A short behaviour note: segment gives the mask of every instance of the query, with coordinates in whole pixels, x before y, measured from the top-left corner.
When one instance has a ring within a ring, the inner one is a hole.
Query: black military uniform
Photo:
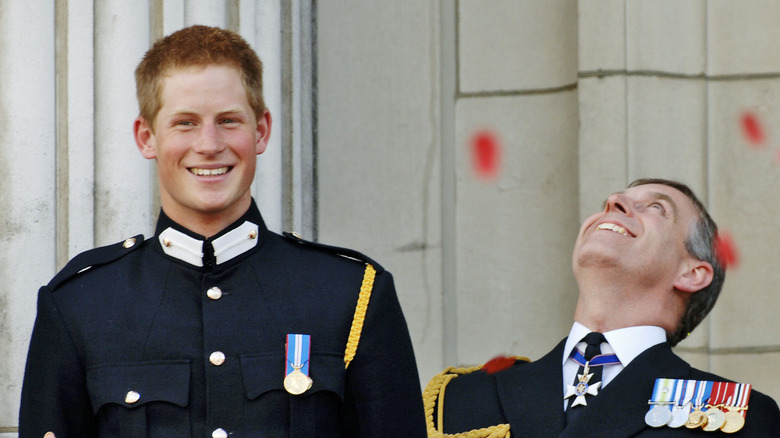
[[[419,382],[411,342],[390,273],[358,253],[314,244],[268,231],[254,202],[248,212],[231,227],[206,240],[177,225],[161,213],[154,239],[144,241],[142,236],[78,255],[46,286],[39,290],[38,313],[30,346],[21,403],[20,438],[40,437],[50,430],[59,438],[119,437],[407,437],[426,436]],[[313,385],[301,395],[291,395],[283,386],[286,370],[286,338],[288,334],[310,334],[309,376]],[[346,345],[354,324],[364,323],[354,359],[345,365]],[[359,293],[366,280],[371,294],[364,320],[354,317]],[[367,266],[376,270],[372,285],[367,277]]]

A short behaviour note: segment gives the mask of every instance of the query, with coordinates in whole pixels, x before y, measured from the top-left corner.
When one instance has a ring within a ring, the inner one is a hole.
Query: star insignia
[[[566,392],[564,399],[574,396],[576,397],[570,408],[579,405],[587,406],[586,395],[590,395],[594,396],[598,394],[598,390],[600,386],[601,382],[596,382],[592,384],[589,384],[589,380],[593,377],[593,373],[589,373],[589,364],[586,362],[583,374],[578,374],[578,383],[576,386],[572,385],[567,385]]]

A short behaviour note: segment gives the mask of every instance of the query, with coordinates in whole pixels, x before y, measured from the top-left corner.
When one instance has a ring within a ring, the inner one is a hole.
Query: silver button
[[[210,299],[215,300],[217,300],[221,298],[223,294],[220,288],[216,287],[211,288],[207,290],[207,295]]]
[[[212,432],[212,438],[226,438],[228,437],[228,433],[223,429],[222,428],[218,428]]]
[[[225,361],[226,357],[225,354],[219,351],[215,351],[210,355],[209,360],[213,365],[218,366],[222,365]]]
[[[128,249],[132,247],[136,244],[136,239],[134,238],[129,238],[125,240],[122,245],[125,249]]]
[[[130,391],[126,394],[125,401],[128,404],[133,404],[139,401],[140,399],[140,394],[134,391]]]

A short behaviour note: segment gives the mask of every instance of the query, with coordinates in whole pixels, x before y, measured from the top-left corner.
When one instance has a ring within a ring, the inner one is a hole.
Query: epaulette
[[[94,266],[106,264],[114,261],[122,257],[140,247],[145,237],[140,234],[118,243],[88,250],[79,254],[69,261],[63,269],[59,271],[49,283],[47,287],[52,290],[56,289],[59,285],[77,274],[86,270]]]
[[[357,251],[351,249],[333,246],[307,240],[303,239],[300,235],[294,232],[282,232],[283,236],[289,240],[297,243],[328,252],[336,254],[340,256],[356,260],[373,266],[377,273],[381,273],[384,269],[377,262],[365,255]]]
[[[501,357],[495,358],[481,366],[466,368],[448,367],[431,379],[423,392],[423,398],[428,438],[507,438],[511,436],[509,424],[501,424],[453,434],[443,432],[444,398],[447,385],[454,379],[459,376],[479,371],[491,374],[521,362],[531,362],[527,357],[514,356],[510,358]]]

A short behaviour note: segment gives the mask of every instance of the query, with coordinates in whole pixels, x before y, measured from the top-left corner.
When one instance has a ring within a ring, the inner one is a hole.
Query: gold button
[[[125,401],[128,404],[133,404],[140,400],[140,394],[134,391],[130,391],[126,394]]]
[[[220,288],[216,287],[211,288],[207,290],[207,295],[210,299],[215,300],[219,300],[222,296],[222,292]]]
[[[212,432],[212,438],[227,438],[228,436],[227,432],[223,429],[222,428],[218,428]]]
[[[225,361],[226,358],[224,353],[223,353],[219,351],[215,351],[210,355],[209,360],[213,365],[218,366],[222,365]]]
[[[257,232],[256,230],[252,230],[251,232],[250,230],[249,237],[251,239],[255,239],[257,236]]]
[[[163,245],[166,247],[170,247],[171,245],[171,240],[167,238],[164,238],[163,241]]]
[[[298,239],[302,239],[302,236],[298,232],[292,231],[290,234],[294,237]]]
[[[47,431],[43,437],[44,438],[56,438],[54,433],[49,431],[48,433]]]
[[[122,246],[127,249],[128,249],[134,246],[136,242],[136,239],[134,238],[129,238],[124,241]]]

